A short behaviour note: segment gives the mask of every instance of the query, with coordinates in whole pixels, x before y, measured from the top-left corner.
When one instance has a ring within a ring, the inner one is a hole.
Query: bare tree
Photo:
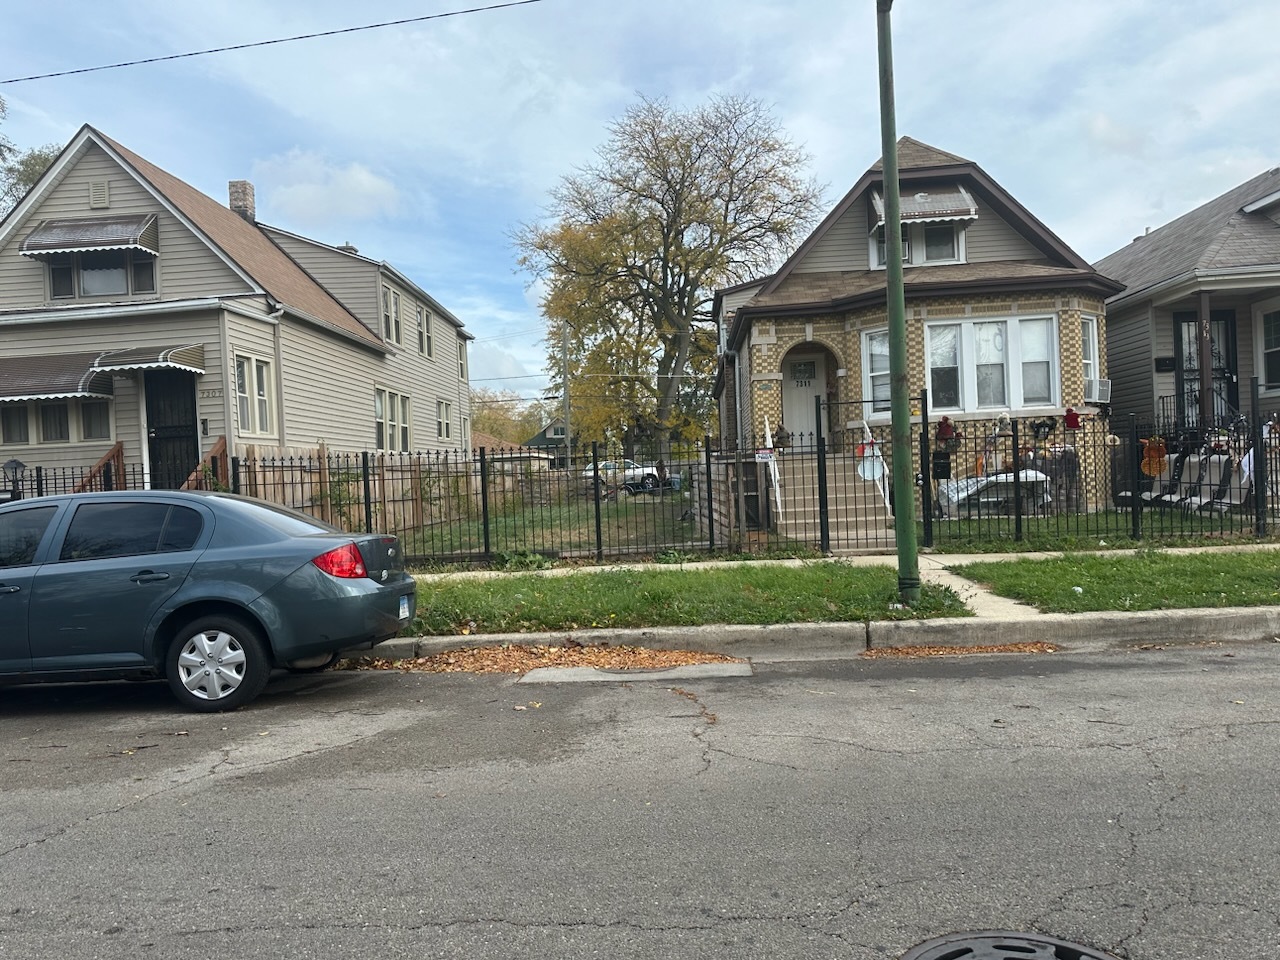
[[[548,339],[552,378],[569,376],[572,397],[591,398],[575,404],[575,423],[611,423],[630,434],[666,435],[706,430],[715,357],[715,338],[710,309],[715,289],[769,273],[816,220],[822,189],[805,173],[809,157],[784,136],[776,119],[757,99],[722,95],[688,112],[675,109],[664,99],[642,99],[613,124],[595,163],[563,178],[552,194],[547,224],[527,225],[516,236],[522,266],[546,282],[542,309],[551,329]],[[561,331],[568,325],[569,357],[563,356]]]

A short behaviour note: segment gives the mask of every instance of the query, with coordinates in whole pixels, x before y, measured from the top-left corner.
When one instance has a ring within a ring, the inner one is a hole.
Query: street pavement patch
[[[749,677],[755,674],[749,662],[682,665],[665,669],[605,669],[593,667],[542,667],[533,669],[522,675],[517,682],[523,684],[657,681],[738,677]]]

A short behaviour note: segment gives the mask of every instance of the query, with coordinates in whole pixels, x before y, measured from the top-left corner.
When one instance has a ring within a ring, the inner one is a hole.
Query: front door
[[[820,354],[789,354],[783,363],[783,423],[792,436],[795,444],[806,447],[814,444],[817,425],[815,399],[824,395],[826,382],[825,357]],[[776,432],[778,425],[772,425]]]
[[[144,373],[151,485],[152,489],[180,489],[198,465],[199,449],[195,381],[195,374],[173,370],[151,370]]]
[[[1216,424],[1224,424],[1235,416],[1239,408],[1239,391],[1237,357],[1236,317],[1233,309],[1210,311],[1210,329],[1212,364],[1211,370],[1214,418]],[[1178,323],[1179,369],[1178,411],[1181,421],[1188,426],[1199,426],[1201,380],[1197,313],[1180,312],[1173,315]]]

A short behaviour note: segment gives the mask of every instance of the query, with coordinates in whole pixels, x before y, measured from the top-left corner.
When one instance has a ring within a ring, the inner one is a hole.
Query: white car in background
[[[602,485],[623,487],[632,493],[641,490],[656,490],[659,485],[657,468],[651,465],[644,465],[628,459],[617,461],[603,461],[598,464],[598,474]],[[596,468],[589,464],[581,473],[581,479],[590,485],[596,475]]]

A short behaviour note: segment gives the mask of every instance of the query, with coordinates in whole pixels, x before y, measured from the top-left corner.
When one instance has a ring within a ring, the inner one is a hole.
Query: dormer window
[[[115,217],[44,220],[20,243],[19,254],[46,262],[50,299],[98,298],[153,294],[157,292],[158,225],[156,214]]]
[[[901,198],[900,211],[903,241],[903,262],[905,266],[965,262],[964,236],[967,225],[976,219],[978,214],[976,204],[964,187],[952,184],[917,191]],[[872,235],[872,266],[878,268],[886,266],[885,249],[884,200],[880,194],[872,191],[871,200],[874,227]]]

